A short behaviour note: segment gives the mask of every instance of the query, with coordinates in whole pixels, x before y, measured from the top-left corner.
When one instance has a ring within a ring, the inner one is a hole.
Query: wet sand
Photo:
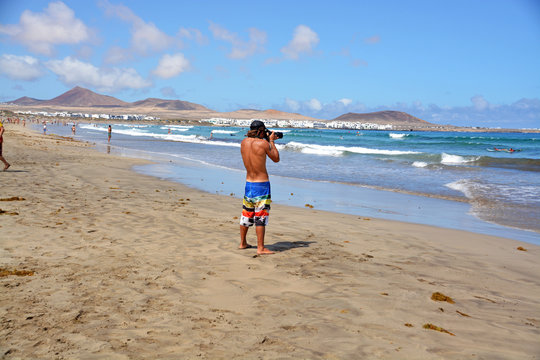
[[[0,268],[8,271],[0,271],[0,355],[7,359],[136,359],[151,358],[264,359],[287,358],[333,359],[537,359],[540,353],[540,247],[512,240],[454,230],[273,204],[266,245],[278,254],[258,257],[255,249],[239,250],[238,219],[241,206],[238,199],[201,192],[183,185],[136,173],[131,168],[146,162],[98,152],[91,145],[51,135],[42,135],[12,124],[5,124],[4,155],[13,166],[0,174]],[[256,243],[253,229],[248,234],[249,243]]]

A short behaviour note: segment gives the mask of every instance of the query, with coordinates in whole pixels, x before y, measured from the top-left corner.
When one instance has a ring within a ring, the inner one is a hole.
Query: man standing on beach
[[[255,225],[257,237],[257,254],[261,255],[275,253],[264,247],[265,228],[266,224],[267,226],[271,200],[270,184],[266,166],[266,156],[276,163],[280,160],[279,153],[274,143],[278,136],[273,132],[268,136],[266,127],[262,121],[255,120],[251,123],[250,130],[247,134],[247,138],[242,141],[241,146],[241,153],[244,165],[247,172],[246,177],[245,194],[243,200],[243,209],[240,224],[240,235],[241,239],[239,248],[244,249],[252,247],[247,242],[246,238],[249,227]]]
[[[110,124],[108,127],[108,143],[110,143],[110,141],[112,133],[112,128]]]
[[[5,165],[3,170],[6,171],[10,166],[10,165],[5,159],[2,154],[3,136],[3,134],[5,130],[3,126],[3,124],[0,120],[0,162],[1,160],[4,164]]]

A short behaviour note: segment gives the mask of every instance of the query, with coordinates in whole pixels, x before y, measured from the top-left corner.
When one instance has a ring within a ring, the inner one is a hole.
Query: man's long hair
[[[252,138],[261,138],[260,136],[261,132],[264,132],[265,130],[265,128],[261,127],[255,130],[249,130],[246,136]]]

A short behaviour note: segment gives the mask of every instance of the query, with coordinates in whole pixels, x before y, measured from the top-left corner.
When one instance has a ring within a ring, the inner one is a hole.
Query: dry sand
[[[130,171],[131,166],[144,162],[97,152],[90,145],[63,138],[38,134],[16,125],[6,124],[4,155],[13,166],[6,172],[0,172],[0,199],[12,201],[0,201],[0,269],[34,271],[32,276],[9,275],[0,277],[0,357],[7,359],[490,359],[536,359],[540,358],[540,247],[511,240],[453,230],[274,205],[267,233],[267,247],[280,252],[270,256],[256,256],[256,249],[237,250],[240,199],[209,194]],[[436,291],[450,297],[455,303],[430,299]],[[428,323],[449,332],[423,328]],[[251,243],[255,242],[253,229],[248,236]]]

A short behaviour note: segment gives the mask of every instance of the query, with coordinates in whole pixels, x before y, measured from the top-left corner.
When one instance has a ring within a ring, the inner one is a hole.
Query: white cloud
[[[304,25],[300,25],[295,28],[293,38],[289,44],[281,49],[281,52],[285,54],[285,57],[295,60],[299,58],[302,53],[311,53],[313,49],[319,42],[319,38],[317,34],[312,30],[308,27]]]
[[[76,18],[73,11],[62,2],[51,2],[43,13],[36,13],[26,10],[21,15],[19,24],[13,25],[0,26],[0,34],[6,34],[12,37],[15,41],[24,45],[33,52],[50,56],[53,52],[55,45],[62,44],[76,44],[89,39],[90,31],[82,21]]]
[[[345,106],[347,106],[351,104],[352,102],[352,100],[347,98],[344,98],[337,101],[341,103]]]
[[[314,111],[320,111],[322,108],[323,107],[319,100],[318,100],[315,98],[311,99],[307,104],[309,108]]]
[[[63,83],[70,86],[75,85],[94,87],[102,91],[117,91],[123,89],[139,89],[147,87],[152,84],[143,78],[133,68],[126,68],[122,69],[118,68],[102,69],[98,68],[93,65],[71,57],[67,57],[62,60],[52,60],[47,62],[46,65],[52,72],[56,74]]]
[[[217,39],[231,43],[232,47],[231,52],[227,55],[233,59],[242,59],[264,50],[263,46],[266,42],[266,32],[253,28],[249,28],[249,41],[244,41],[235,33],[233,33],[217,24],[211,23],[209,27],[213,35]]]
[[[158,77],[166,79],[174,77],[185,71],[189,69],[190,65],[189,61],[185,58],[183,54],[179,53],[172,55],[166,54],[161,58],[157,67],[153,72]]]
[[[481,111],[482,111],[489,107],[489,103],[488,102],[484,97],[480,95],[476,95],[471,98],[471,102],[472,102],[475,109]]]
[[[178,37],[181,38],[185,38],[191,40],[195,40],[199,45],[203,45],[208,43],[208,38],[202,34],[200,30],[192,28],[180,28],[178,32]]]
[[[101,5],[109,16],[115,16],[126,22],[131,23],[131,32],[132,36],[131,41],[131,48],[138,53],[142,55],[146,55],[151,54],[157,51],[162,51],[174,43],[174,39],[163,32],[154,24],[150,22],[146,22],[136,15],[127,7],[123,5],[115,5],[111,4],[107,1],[102,1]]]
[[[160,51],[166,49],[172,42],[172,38],[168,36],[157,28],[153,23],[146,23],[140,20],[133,23],[132,30],[132,41],[131,39],[132,46],[138,53],[145,54],[154,51]]]
[[[42,76],[41,66],[39,60],[33,57],[29,56],[20,56],[5,54],[0,57],[0,72],[10,78],[16,80],[24,80],[29,81],[34,80]]]
[[[294,112],[296,112],[300,109],[300,105],[297,101],[287,98],[286,97],[285,102],[286,106]]]

